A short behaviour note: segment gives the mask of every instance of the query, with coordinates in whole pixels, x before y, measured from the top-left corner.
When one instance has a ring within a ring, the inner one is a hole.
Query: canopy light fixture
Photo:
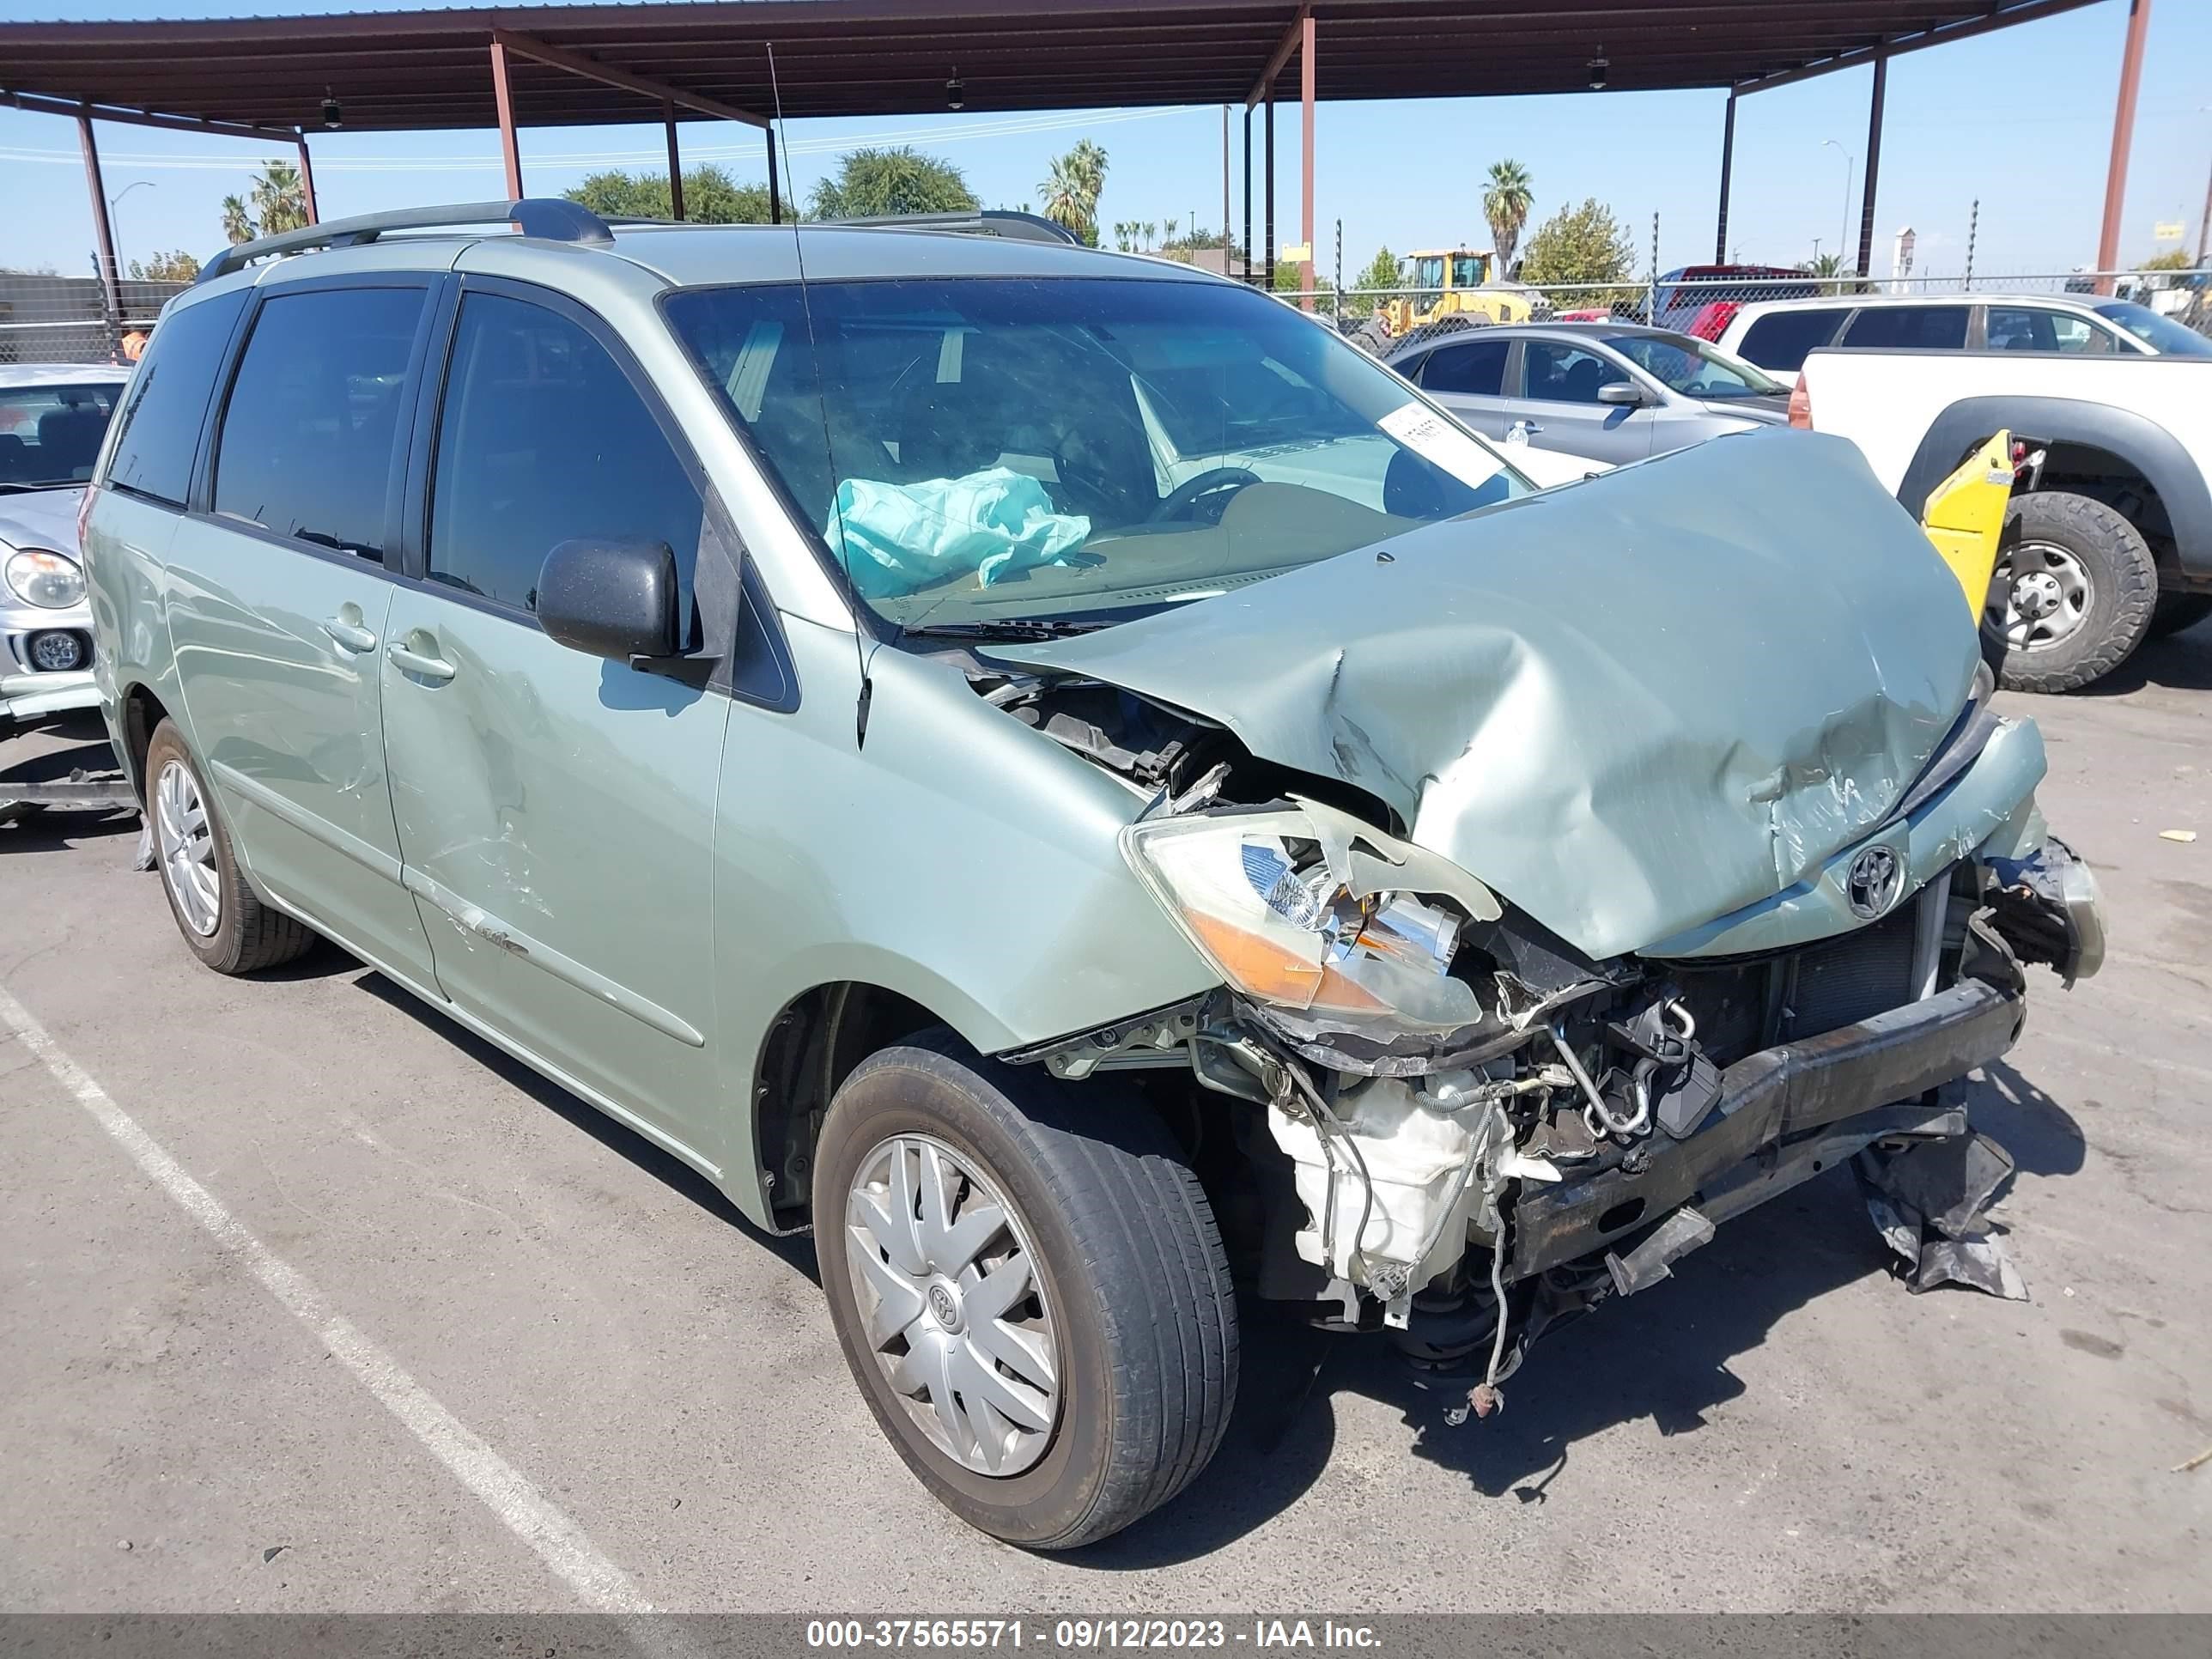
[[[956,66],[945,88],[948,108],[957,112],[964,108],[964,84]]]
[[[340,102],[330,88],[326,88],[321,105],[321,116],[323,125],[328,130],[337,130],[342,125],[343,115]]]
[[[1601,43],[1595,54],[1588,64],[1588,85],[1591,91],[1602,91],[1607,88],[1609,64]]]

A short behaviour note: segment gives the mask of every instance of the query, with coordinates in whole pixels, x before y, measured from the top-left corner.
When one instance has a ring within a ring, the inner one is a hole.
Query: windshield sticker
[[[1499,471],[1500,459],[1447,418],[1416,403],[1408,403],[1382,417],[1376,424],[1392,437],[1466,483],[1480,487]]]

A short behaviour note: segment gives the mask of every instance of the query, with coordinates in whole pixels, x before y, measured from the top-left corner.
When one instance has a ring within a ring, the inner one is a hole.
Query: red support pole
[[[119,361],[121,312],[119,279],[109,204],[106,193],[88,106],[80,105],[77,118],[80,138],[95,226],[102,293],[112,355]]]
[[[1869,132],[1863,186],[1863,192],[1856,268],[1857,276],[1864,278],[1870,270],[1879,173],[1880,154],[1883,125],[1888,54],[1883,51],[1875,58]]]
[[[297,137],[297,148],[304,204],[308,225],[313,226],[319,223],[319,208],[309,149],[305,135],[302,131]]]
[[[674,103],[664,101],[664,111],[672,216],[680,222],[685,216],[682,177]]]
[[[489,46],[507,191],[510,201],[522,198],[523,190],[519,149],[510,91],[507,52],[501,42],[495,39]]]
[[[1300,45],[1302,118],[1301,207],[1302,243],[1307,254],[1301,263],[1302,308],[1310,313],[1315,307],[1315,264],[1312,254],[1316,235],[1315,183],[1316,70],[1316,22],[1310,10],[1303,17]]]
[[[2118,94],[2097,263],[2100,272],[2115,270],[2118,264],[2121,223],[2144,42],[2152,9],[2152,0],[2130,0],[2122,68]],[[2108,295],[2112,290],[2110,278],[2099,278],[2096,291]]]

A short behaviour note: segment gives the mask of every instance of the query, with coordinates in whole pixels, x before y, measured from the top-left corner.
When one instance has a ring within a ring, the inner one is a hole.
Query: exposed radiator
[[[1899,1006],[1915,997],[1912,978],[1917,903],[1906,903],[1878,922],[1806,949],[1796,959],[1795,985],[1787,1004],[1791,1014],[1785,1021],[1785,1037],[1801,1037],[1819,1035]]]

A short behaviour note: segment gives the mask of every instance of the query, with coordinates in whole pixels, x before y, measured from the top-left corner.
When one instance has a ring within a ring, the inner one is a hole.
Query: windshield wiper
[[[71,479],[55,480],[10,480],[0,481],[0,493],[22,493],[78,487],[84,481]]]
[[[1036,640],[1069,636],[1095,631],[1112,624],[1101,622],[1082,622],[1050,619],[991,618],[967,622],[919,625],[900,629],[899,637],[936,637],[958,639],[1002,639]]]

